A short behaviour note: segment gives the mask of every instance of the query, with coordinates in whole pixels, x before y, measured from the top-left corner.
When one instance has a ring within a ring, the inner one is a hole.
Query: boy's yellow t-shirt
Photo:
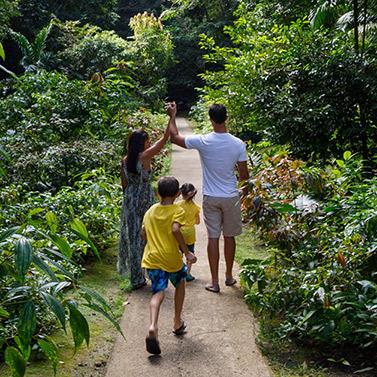
[[[184,238],[186,244],[189,245],[194,244],[196,240],[196,234],[195,230],[196,218],[199,213],[200,213],[201,207],[192,200],[186,201],[187,200],[182,200],[176,203],[184,210],[186,217],[186,222],[184,226],[182,226],[181,231]]]
[[[145,214],[143,224],[146,234],[147,240],[142,261],[142,267],[148,269],[160,269],[167,272],[176,272],[182,269],[183,263],[182,253],[180,252],[178,243],[175,238],[172,231],[172,224],[176,222],[184,226],[185,222],[185,214],[183,209],[176,204],[164,205],[157,203],[152,206]]]

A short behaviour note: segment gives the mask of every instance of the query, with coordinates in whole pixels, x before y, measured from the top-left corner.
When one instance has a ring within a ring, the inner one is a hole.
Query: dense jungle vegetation
[[[262,326],[273,336],[321,348],[331,356],[332,351],[352,350],[373,356],[377,348],[377,68],[377,2],[373,0],[213,0],[129,1],[120,0],[60,1],[44,0],[0,0],[0,360],[8,365],[14,376],[24,376],[28,361],[37,353],[46,355],[56,371],[59,351],[50,336],[57,327],[70,328],[76,349],[90,338],[88,322],[80,307],[85,306],[104,315],[120,330],[109,304],[97,293],[80,283],[87,264],[117,240],[121,193],[119,182],[119,161],[124,151],[124,142],[131,130],[143,127],[156,139],[167,122],[162,108],[166,99],[176,99],[181,110],[187,110],[199,130],[208,130],[207,107],[209,103],[222,102],[228,107],[230,131],[248,142],[250,177],[249,193],[243,201],[244,219],[269,249],[270,257],[264,260],[246,259],[243,264],[242,277],[248,303],[259,313]],[[154,163],[155,176],[166,170],[168,155],[163,153]],[[376,372],[376,359],[365,360],[358,372]]]

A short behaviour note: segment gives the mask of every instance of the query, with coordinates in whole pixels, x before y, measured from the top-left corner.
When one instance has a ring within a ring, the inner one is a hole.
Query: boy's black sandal
[[[161,353],[161,351],[160,347],[159,342],[156,338],[151,336],[147,336],[146,339],[146,350],[150,353],[156,355],[162,354]]]
[[[183,320],[181,326],[177,329],[173,329],[173,333],[176,335],[181,335],[185,332],[187,325]]]

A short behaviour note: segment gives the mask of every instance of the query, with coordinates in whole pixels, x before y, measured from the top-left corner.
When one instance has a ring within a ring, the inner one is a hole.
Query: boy
[[[179,182],[173,177],[163,177],[158,180],[158,192],[160,199],[160,203],[155,204],[148,210],[144,216],[142,233],[145,238],[146,242],[142,263],[142,267],[146,269],[151,280],[153,295],[150,304],[150,324],[148,336],[146,338],[146,348],[149,353],[154,354],[161,354],[158,338],[158,319],[160,307],[165,296],[164,291],[168,285],[168,279],[175,287],[175,312],[173,330],[174,335],[180,335],[184,333],[186,325],[181,317],[185,293],[185,279],[187,275],[187,268],[182,259],[181,249],[185,256],[187,261],[191,263],[195,263],[196,259],[195,255],[189,251],[181,233],[180,228],[185,222],[185,214],[183,209],[173,202],[179,195]]]

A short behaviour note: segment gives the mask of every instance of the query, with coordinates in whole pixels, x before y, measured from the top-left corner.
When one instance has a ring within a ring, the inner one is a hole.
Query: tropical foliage
[[[346,151],[343,157],[324,169],[309,167],[301,161],[290,158],[286,152],[277,152],[268,148],[261,153],[253,152],[253,178],[250,182],[250,193],[244,201],[245,213],[259,234],[271,247],[271,259],[261,261],[248,259],[244,262],[242,277],[249,290],[245,297],[257,310],[279,319],[276,333],[281,337],[293,336],[305,342],[321,344],[328,346],[352,344],[361,347],[374,347],[377,342],[375,328],[377,321],[375,310],[377,303],[376,269],[377,265],[376,250],[377,205],[375,196],[376,180],[363,181],[361,177],[362,166],[361,161]]]
[[[377,83],[375,73],[375,2],[344,1],[300,2],[262,1],[254,2],[241,1],[235,15],[235,22],[223,30],[232,43],[224,46],[211,35],[201,35],[201,46],[206,52],[207,71],[201,76],[205,81],[198,104],[193,108],[192,115],[203,129],[208,130],[207,105],[214,102],[227,104],[229,112],[229,124],[233,132],[249,142],[250,171],[249,193],[243,202],[244,216],[270,250],[271,257],[266,260],[245,260],[242,274],[247,300],[261,316],[262,324],[271,329],[279,339],[293,338],[303,343],[320,346],[328,350],[335,347],[357,347],[371,349],[376,347],[377,264],[376,223],[377,207],[375,189],[376,150],[374,141],[377,137],[375,108]]]
[[[76,350],[84,343],[89,344],[90,333],[88,321],[81,307],[85,306],[105,316],[121,332],[109,305],[99,294],[83,286],[80,281],[86,263],[94,258],[100,259],[102,251],[115,243],[119,230],[119,214],[121,203],[121,191],[119,181],[119,161],[126,152],[125,148],[128,135],[133,129],[142,128],[148,130],[152,142],[158,138],[166,124],[165,116],[151,113],[140,106],[157,108],[165,91],[164,72],[172,60],[172,44],[160,21],[147,13],[135,18],[132,24],[135,34],[133,41],[126,41],[111,31],[105,31],[90,25],[81,26],[76,22],[64,22],[54,19],[33,37],[9,29],[8,34],[17,45],[22,56],[20,63],[25,73],[17,75],[3,68],[11,76],[0,82],[0,105],[2,116],[0,123],[0,199],[1,203],[0,216],[0,357],[10,368],[13,376],[24,376],[28,361],[36,354],[44,354],[51,362],[55,372],[59,360],[56,346],[49,335],[59,326],[70,332]],[[166,151],[156,159],[154,169],[158,173],[166,170]],[[3,61],[9,55],[1,44],[0,56]]]
[[[126,152],[124,145],[131,130],[144,127],[154,141],[159,135],[167,119],[159,113],[166,97],[177,100],[184,110],[199,97],[191,113],[203,130],[209,130],[207,107],[210,102],[223,102],[229,110],[229,125],[233,133],[248,141],[251,176],[248,195],[243,200],[244,217],[268,247],[271,257],[265,261],[245,260],[242,275],[247,300],[261,315],[262,325],[273,324],[273,333],[282,339],[292,338],[311,345],[373,349],[377,344],[376,203],[377,126],[376,1],[346,0],[169,1],[142,0],[137,2],[106,0],[64,2],[48,1],[0,0],[0,114],[0,352],[0,358],[8,364],[14,376],[23,376],[29,359],[37,352],[43,352],[56,370],[57,354],[50,335],[58,325],[71,331],[75,348],[89,340],[88,324],[81,308],[85,305],[105,315],[117,327],[110,307],[99,295],[85,288],[80,282],[86,262],[101,257],[102,251],[116,240],[121,194],[119,183],[119,160]],[[157,176],[167,168],[165,152],[153,163]]]
[[[272,141],[282,144],[289,143],[294,154],[298,156],[308,158],[313,154],[324,159],[334,156],[340,156],[345,148],[361,153],[366,161],[375,153],[373,141],[376,137],[374,106],[377,81],[373,74],[375,59],[366,58],[370,51],[364,51],[364,60],[360,62],[360,55],[355,53],[353,41],[348,34],[338,30],[312,29],[308,20],[299,19],[288,24],[279,24],[262,17],[268,6],[263,2],[250,8],[246,3],[241,4],[237,12],[238,17],[233,26],[226,28],[226,32],[234,43],[234,47],[218,47],[212,37],[203,37],[202,44],[209,52],[206,58],[209,63],[223,64],[224,69],[209,71],[203,76],[207,83],[203,90],[203,97],[207,102],[217,101],[226,103],[232,111],[232,122],[238,131],[252,133],[253,140],[259,140],[266,136]]]

